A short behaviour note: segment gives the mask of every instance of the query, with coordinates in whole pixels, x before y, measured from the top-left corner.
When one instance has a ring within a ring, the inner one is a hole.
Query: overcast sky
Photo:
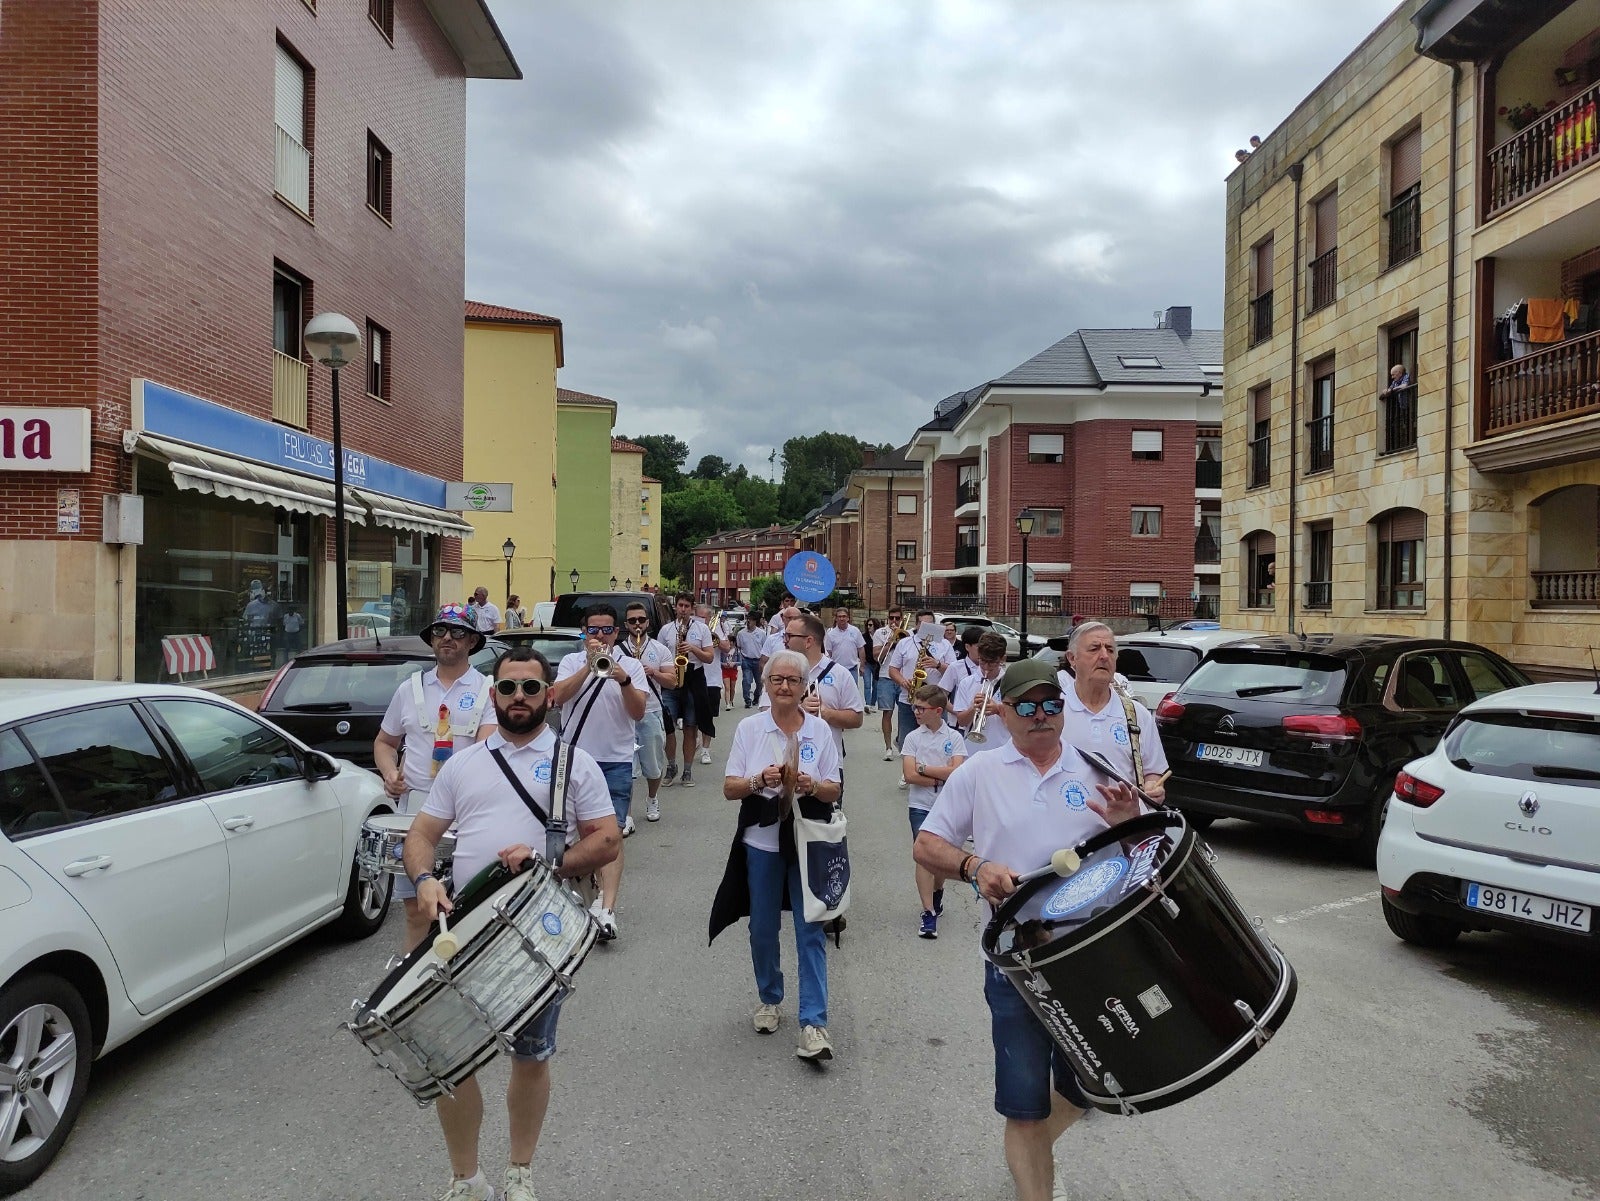
[[[1199,328],[1221,325],[1225,179],[1251,134],[1265,135],[1395,7],[1391,0],[495,0],[492,8],[526,78],[469,83],[467,277],[469,298],[557,315],[565,323],[562,385],[618,401],[617,433],[677,433],[692,449],[761,467],[786,437],[830,429],[902,444],[943,396],[998,376],[1077,328],[1152,326],[1154,310],[1189,303]]]

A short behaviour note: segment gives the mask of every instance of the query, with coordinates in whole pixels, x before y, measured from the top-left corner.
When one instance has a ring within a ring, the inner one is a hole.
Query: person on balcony
[[[1412,380],[1405,366],[1397,363],[1391,366],[1389,370],[1389,386],[1378,393],[1380,397],[1387,400],[1401,399],[1401,394],[1412,386]]]

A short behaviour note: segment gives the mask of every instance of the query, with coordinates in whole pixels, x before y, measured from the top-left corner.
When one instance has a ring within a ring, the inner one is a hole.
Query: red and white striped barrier
[[[217,667],[210,638],[202,635],[173,635],[162,637],[161,644],[164,669],[168,675],[180,675],[193,672],[206,673]]]

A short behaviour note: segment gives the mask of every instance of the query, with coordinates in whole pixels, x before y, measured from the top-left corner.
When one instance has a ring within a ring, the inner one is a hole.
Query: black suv
[[[275,676],[260,699],[256,710],[312,747],[373,770],[373,745],[384,715],[399,685],[413,674],[431,666],[436,661],[431,647],[419,636],[347,639],[316,647],[296,655]],[[487,674],[507,646],[494,637],[470,657],[470,665]]]
[[[624,618],[629,604],[642,603],[651,617],[651,636],[656,636],[664,622],[671,619],[670,614],[661,608],[655,594],[644,592],[599,591],[561,594],[556,599],[554,612],[548,625],[550,629],[579,629],[583,624],[582,613],[593,604],[609,603],[616,611],[620,620]]]
[[[1432,751],[1455,713],[1472,700],[1530,682],[1520,670],[1493,652],[1471,643],[1397,636],[1316,635],[1265,637],[1216,648],[1156,711],[1162,739],[1173,773],[1166,785],[1166,799],[1203,827],[1216,817],[1234,817],[1301,829],[1351,842],[1360,858],[1370,865],[1397,771],[1409,761]]]

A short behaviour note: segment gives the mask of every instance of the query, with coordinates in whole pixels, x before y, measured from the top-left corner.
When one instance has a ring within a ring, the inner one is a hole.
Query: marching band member
[[[791,906],[799,970],[799,1057],[811,1061],[830,1060],[835,1052],[827,1031],[827,967],[823,924],[806,921],[790,808],[794,798],[808,795],[830,805],[840,796],[840,764],[833,735],[825,720],[801,707],[810,668],[804,655],[782,650],[768,660],[763,686],[771,707],[741,720],[735,732],[727,763],[723,796],[740,804],[737,830],[711,912],[710,939],[742,916],[749,915],[749,939],[759,1002],[752,1019],[756,1032],[769,1035],[778,1028],[784,989],[779,947],[780,918],[786,892]]]
[[[760,672],[762,651],[767,635],[756,612],[752,609],[746,613],[746,627],[737,633],[736,646],[742,673],[742,692],[745,709],[751,709],[760,693]]]
[[[616,645],[620,653],[638,661],[643,669],[646,685],[645,714],[635,725],[640,769],[646,781],[648,798],[646,820],[652,823],[660,819],[658,794],[665,768],[665,736],[662,712],[662,689],[676,687],[676,673],[671,650],[649,634],[649,611],[643,602],[633,602],[627,606],[625,618],[626,636]]]
[[[1025,659],[1010,666],[999,680],[999,717],[1010,739],[998,754],[969,760],[951,774],[916,838],[915,861],[933,874],[969,883],[992,908],[1017,889],[1020,873],[1044,867],[1055,850],[1072,846],[1102,829],[1137,816],[1142,809],[1133,789],[1124,784],[1106,785],[1061,738],[1063,699],[1053,670],[1038,660]],[[1054,1180],[1053,1143],[1087,1108],[1067,1060],[1014,986],[986,960],[984,991],[992,1015],[991,1036],[994,1053],[994,1107],[1005,1119],[1004,1149],[1018,1201],[1050,1201]],[[974,853],[962,850],[970,836]]]
[[[1158,802],[1164,798],[1164,783],[1169,765],[1152,713],[1117,685],[1115,633],[1104,622],[1092,621],[1079,624],[1070,636],[1065,657],[1072,670],[1072,684],[1063,688],[1066,704],[1062,737],[1066,745],[1101,753],[1130,780],[1138,780],[1147,797]]]
[[[908,736],[902,750],[902,773],[908,785],[909,818],[914,843],[941,788],[952,772],[965,761],[968,751],[960,733],[945,724],[945,712],[950,699],[941,687],[926,684],[912,696],[913,710],[918,723]],[[943,880],[918,864],[914,864],[914,880],[922,908],[918,935],[925,939],[937,939],[937,922],[943,911]]]
[[[817,616],[806,614],[791,618],[785,631],[786,649],[803,656],[807,666],[801,706],[807,713],[821,718],[832,730],[836,750],[843,759],[843,730],[860,728],[863,722],[864,703],[853,679],[841,663],[823,656],[824,628]],[[764,696],[761,703],[763,709],[770,705],[770,699]]]
[[[723,665],[733,645],[718,630],[713,607],[708,604],[701,604],[696,607],[696,614],[710,632],[713,655],[702,667],[706,695],[708,699],[708,722],[699,726],[702,737],[700,741],[699,762],[704,766],[712,763],[711,747],[715,734],[715,718],[720,715],[723,692]]]
[[[850,609],[842,606],[833,611],[834,625],[827,630],[824,638],[823,649],[829,657],[847,669],[859,686],[864,676],[866,655],[865,640],[860,630],[852,624]]]
[[[962,680],[952,704],[956,726],[971,735],[981,712],[985,717],[979,737],[968,737],[968,752],[973,756],[1002,748],[1009,742],[1005,725],[997,720],[995,688],[1006,666],[1006,642],[1003,636],[992,631],[984,631],[976,644],[977,673]]]
[[[635,724],[645,716],[648,687],[641,661],[616,653],[619,620],[614,607],[602,602],[585,610],[584,648],[562,658],[548,703],[563,706],[562,740],[589,753],[599,765],[611,796],[619,830],[625,834],[633,828],[630,815]],[[618,933],[616,910],[624,859],[621,849],[598,872],[601,895],[595,898],[591,911],[599,928],[600,941],[613,941]]]
[[[680,593],[676,598],[676,620],[662,626],[659,637],[677,659],[680,654],[687,660],[681,683],[662,693],[667,764],[664,782],[670,785],[678,775],[676,728],[682,724],[684,749],[682,787],[693,787],[692,769],[698,733],[714,729],[709,712],[709,701],[705,696],[704,666],[713,658],[712,637],[708,627],[694,617],[694,601],[688,593]]]
[[[903,746],[905,738],[915,724],[911,710],[910,695],[916,688],[941,676],[948,659],[953,658],[953,652],[941,637],[939,628],[933,622],[932,611],[924,610],[917,613],[918,625],[911,635],[901,639],[890,652],[887,667],[889,676],[898,687],[897,720],[897,745]],[[915,677],[918,671],[924,673],[921,681]],[[898,787],[907,787],[903,779]]]
[[[886,623],[874,632],[871,650],[877,665],[874,694],[870,699],[881,714],[881,729],[884,745],[883,759],[888,762],[894,758],[894,737],[892,725],[900,687],[889,677],[887,659],[892,652],[890,647],[899,634],[903,616],[899,605],[888,609]]]
[[[470,657],[486,642],[462,604],[445,604],[420,636],[433,647],[436,666],[400,683],[390,701],[374,743],[374,762],[397,812],[410,813],[412,794],[425,799],[445,761],[454,753],[488,737],[495,729],[495,715],[490,706],[490,680],[470,665]],[[403,876],[394,881],[394,895],[402,898],[405,917],[402,949],[408,952],[424,937],[432,919],[423,917],[410,880]]]
[[[968,626],[960,635],[956,645],[959,657],[947,666],[938,683],[953,699],[962,680],[978,673],[978,664],[975,657],[975,647],[984,630],[977,626]]]

